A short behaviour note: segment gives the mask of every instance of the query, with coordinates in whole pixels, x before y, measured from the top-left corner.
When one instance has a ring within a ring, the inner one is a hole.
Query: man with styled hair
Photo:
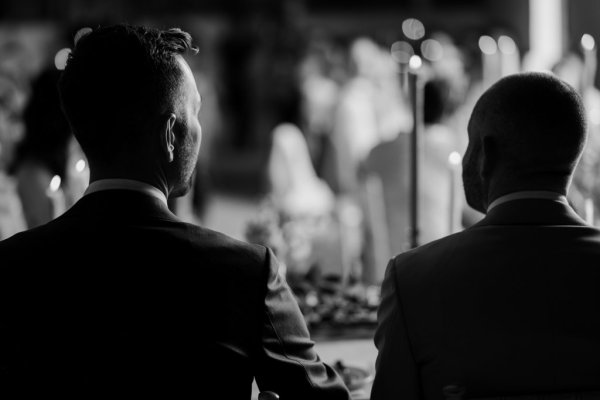
[[[167,207],[167,198],[185,194],[189,189],[201,142],[199,115],[201,101],[192,72],[183,55],[194,51],[190,35],[178,29],[160,30],[142,27],[120,25],[81,31],[58,85],[63,109],[74,133],[89,161],[91,182],[83,198],[55,221],[0,242],[0,393],[18,390],[24,397],[41,394],[83,398],[161,397],[165,398],[250,399],[253,378],[261,390],[277,392],[283,399],[348,399],[348,391],[334,371],[318,358],[296,301],[279,270],[279,264],[270,249],[238,241],[216,232],[180,221]]]
[[[586,142],[586,119],[581,99],[574,89],[552,75],[541,73],[522,73],[503,78],[486,91],[477,102],[468,125],[469,143],[463,159],[463,181],[467,200],[470,206],[486,214],[485,218],[473,227],[395,257],[389,263],[383,285],[375,343],[378,349],[377,369],[371,399],[390,399],[494,398],[503,396],[567,394],[600,390],[600,295],[600,231],[587,225],[570,207],[566,198],[571,178]]]

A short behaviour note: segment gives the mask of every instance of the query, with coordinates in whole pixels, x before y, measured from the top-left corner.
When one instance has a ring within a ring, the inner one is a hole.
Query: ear
[[[161,140],[161,147],[166,158],[169,163],[174,160],[175,138],[174,129],[176,118],[175,114],[171,113],[168,118],[165,122],[163,128],[163,132]]]
[[[480,165],[480,175],[483,182],[489,182],[493,172],[496,168],[498,164],[498,157],[497,146],[495,140],[491,137],[487,136],[482,139],[482,147]]]

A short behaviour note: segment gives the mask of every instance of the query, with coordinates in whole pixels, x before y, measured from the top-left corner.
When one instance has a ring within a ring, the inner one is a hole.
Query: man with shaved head
[[[187,193],[200,149],[202,132],[199,117],[201,101],[193,74],[184,56],[194,51],[189,34],[178,29],[160,30],[138,26],[119,25],[81,31],[58,85],[64,112],[90,164],[90,184],[83,198],[63,215],[47,224],[0,242],[0,397],[39,398],[75,398],[250,399],[254,379],[261,391],[278,393],[283,399],[349,399],[349,393],[337,373],[318,358],[299,308],[270,249],[245,243],[205,228],[182,222],[167,208],[167,199]]]
[[[522,73],[501,79],[481,96],[474,109],[468,126],[469,142],[463,161],[463,181],[467,200],[470,206],[486,214],[485,218],[473,227],[395,257],[389,263],[384,282],[375,343],[379,351],[372,399],[440,399],[461,394],[468,398],[591,391],[600,389],[600,298],[600,231],[587,225],[570,207],[566,198],[571,178],[586,141],[586,121],[582,101],[574,89],[552,75],[541,73]]]

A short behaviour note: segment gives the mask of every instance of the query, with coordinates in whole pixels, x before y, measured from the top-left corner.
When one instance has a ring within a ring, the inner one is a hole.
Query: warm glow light
[[[441,60],[443,57],[443,47],[437,40],[431,39],[427,39],[421,43],[421,50],[423,57],[430,61],[434,61],[433,62]]]
[[[415,54],[412,46],[407,42],[403,41],[399,41],[392,44],[391,49],[391,57],[398,63],[404,64],[408,64],[410,60],[411,56]]]
[[[415,70],[419,69],[422,65],[422,58],[417,55],[412,55],[409,61],[409,67],[414,70]]]
[[[413,40],[417,40],[422,38],[425,34],[425,28],[422,22],[414,18],[410,18],[403,21],[402,26],[402,30],[406,37]]]
[[[64,70],[66,66],[69,54],[70,54],[71,50],[68,48],[63,48],[57,52],[54,59],[55,67],[59,70]]]
[[[52,192],[57,192],[59,189],[61,184],[61,180],[60,176],[56,175],[54,175],[49,185],[49,190]]]
[[[495,54],[497,51],[497,46],[496,42],[492,37],[485,35],[480,37],[479,42],[479,47],[480,49],[484,54],[491,55]]]
[[[81,159],[76,162],[75,167],[76,171],[80,173],[83,172],[86,166],[85,160]]]
[[[499,37],[498,42],[498,47],[500,51],[504,54],[513,54],[517,52],[517,48],[516,44],[512,38],[503,35]]]
[[[582,35],[581,40],[581,46],[586,50],[590,51],[594,49],[595,45],[595,41],[593,37],[589,34],[585,33],[587,34]]]
[[[462,160],[462,158],[460,154],[457,152],[455,151],[449,154],[448,160],[449,164],[453,166],[457,166],[461,164]]]

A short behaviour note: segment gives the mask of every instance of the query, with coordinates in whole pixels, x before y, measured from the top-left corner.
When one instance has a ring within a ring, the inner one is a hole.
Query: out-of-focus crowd
[[[422,100],[419,112],[419,193],[418,245],[452,234],[482,217],[466,205],[462,189],[460,159],[467,142],[467,120],[476,97],[498,77],[521,70],[517,44],[505,35],[498,39],[498,46],[491,50],[486,40],[496,45],[496,39],[483,36],[479,44],[481,59],[469,56],[445,33],[426,34],[420,21],[408,18],[402,25],[402,33],[393,40],[376,40],[366,36],[342,39],[316,32],[310,36],[296,61],[272,65],[270,70],[289,69],[274,78],[274,85],[285,81],[293,93],[270,87],[272,98],[297,97],[282,104],[283,111],[266,126],[268,154],[264,169],[269,183],[260,212],[248,223],[246,239],[272,246],[288,266],[288,275],[303,280],[308,276],[338,276],[343,283],[356,281],[379,284],[389,257],[411,248],[410,168],[414,99],[409,89],[409,80],[417,76]],[[86,162],[61,113],[56,86],[61,52],[52,63],[38,51],[44,46],[44,28],[23,27],[20,36],[13,31],[1,42],[0,81],[0,240],[24,229],[35,227],[57,216],[82,196],[90,176]],[[600,201],[599,163],[600,159],[600,95],[594,84],[596,62],[594,42],[591,56],[589,46],[578,46],[553,67],[553,71],[581,92],[586,102],[589,119],[589,142],[576,175],[570,199],[575,209],[591,223],[596,223]],[[213,127],[217,119],[227,120],[226,113],[219,116],[220,90],[224,82],[208,82],[217,76],[195,68]],[[209,189],[208,163],[229,162],[211,155],[214,132],[206,128],[203,154],[208,154],[209,162],[200,161],[196,192]],[[180,202],[170,204],[177,214],[191,209]],[[284,45],[278,59],[287,59]],[[205,217],[198,211],[193,217],[200,221]],[[221,97],[231,99],[231,92]]]

